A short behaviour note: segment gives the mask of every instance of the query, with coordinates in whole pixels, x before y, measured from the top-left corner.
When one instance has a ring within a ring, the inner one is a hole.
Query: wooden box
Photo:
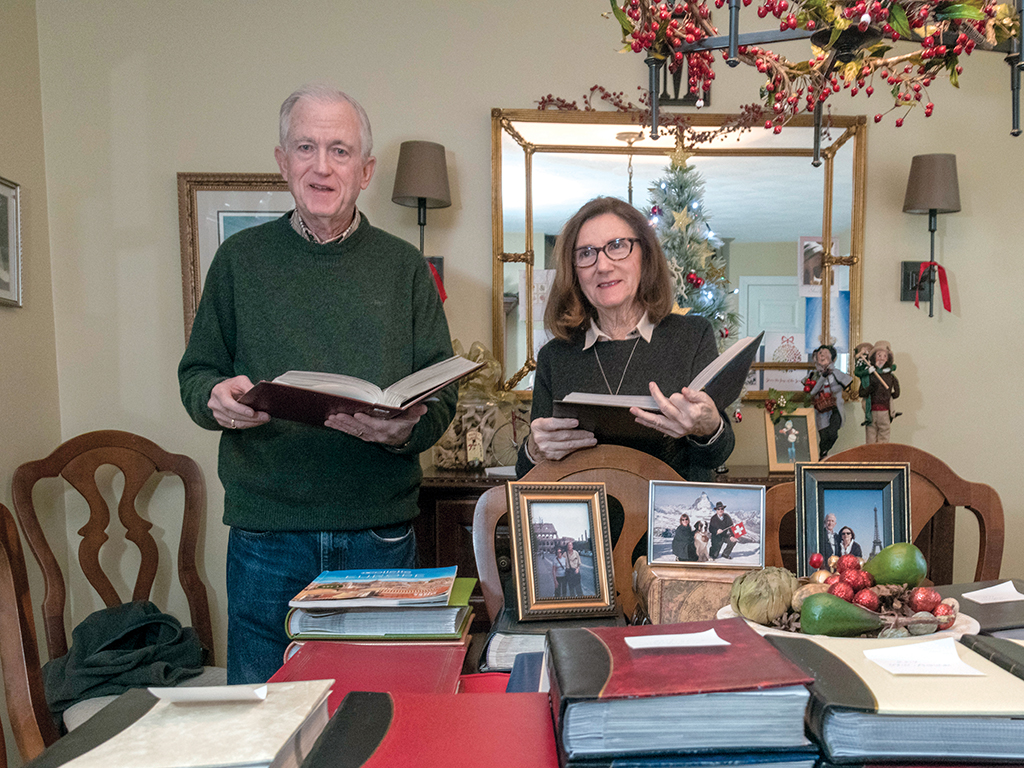
[[[728,604],[733,581],[747,571],[746,569],[709,566],[649,566],[646,557],[640,557],[634,566],[633,583],[638,603],[638,615],[633,617],[633,623],[642,623],[646,618],[653,624],[662,624],[715,619],[719,609]]]

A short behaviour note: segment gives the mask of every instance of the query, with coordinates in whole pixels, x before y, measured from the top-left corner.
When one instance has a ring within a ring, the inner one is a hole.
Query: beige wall
[[[328,78],[363,101],[374,123],[377,176],[359,202],[374,223],[416,242],[415,212],[389,202],[398,148],[404,139],[436,140],[447,146],[453,206],[428,215],[427,253],[445,256],[448,315],[455,338],[490,343],[490,107],[529,107],[547,93],[578,100],[595,82],[635,99],[646,77],[639,57],[618,55],[615,23],[600,17],[606,6],[591,0],[453,3],[449,0],[424,0],[399,6],[250,0],[244,4],[187,0],[156,4],[122,0],[37,0],[42,113],[34,85],[36,74],[31,1],[5,3],[0,27],[8,74],[3,82],[1,172],[22,182],[26,198],[27,297],[25,310],[0,310],[5,365],[0,371],[4,432],[19,439],[0,441],[0,471],[6,476],[23,457],[41,455],[61,438],[98,428],[127,428],[201,461],[210,489],[204,572],[213,589],[217,651],[223,660],[225,531],[219,521],[222,496],[216,477],[216,436],[191,424],[178,401],[175,368],[183,348],[175,174],[180,171],[272,172],[278,104],[296,84]],[[869,130],[864,336],[892,341],[904,394],[893,437],[937,454],[964,476],[989,482],[1001,493],[1007,512],[1006,576],[1024,576],[1016,553],[1024,545],[1023,492],[1015,480],[1020,460],[1021,409],[1012,398],[1024,367],[1012,337],[1021,330],[1021,215],[1019,195],[1024,139],[1010,139],[1008,77],[1001,56],[978,52],[968,62],[959,92],[942,83],[932,88],[935,116],[912,115],[900,130],[888,119]],[[939,218],[938,258],[952,274],[953,312],[935,318],[898,301],[899,261],[927,256],[927,220],[899,210],[912,154],[957,152],[964,211]],[[714,94],[714,111],[728,111],[757,97],[758,74],[721,67]],[[166,529],[175,529],[174,488],[160,486],[152,502]],[[748,407],[739,433],[746,449],[764,439],[758,411]],[[839,98],[835,111],[868,114],[886,107],[880,92],[871,100]],[[860,442],[859,428],[847,425],[837,449]],[[95,606],[76,594],[76,621]],[[41,175],[44,138],[46,185]]]
[[[59,401],[45,175],[39,59],[36,30],[36,12],[33,0],[7,0],[0,12],[0,126],[0,176],[20,185],[23,258],[23,307],[0,306],[0,502],[11,508],[10,479],[15,468],[25,461],[45,455],[61,441]],[[3,721],[9,759],[14,760],[17,753],[4,711]],[[48,530],[59,533],[64,527],[62,512],[49,521]]]

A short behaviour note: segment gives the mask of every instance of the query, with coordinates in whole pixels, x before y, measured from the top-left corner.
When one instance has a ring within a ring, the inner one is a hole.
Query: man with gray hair
[[[208,272],[188,345],[178,369],[181,398],[191,418],[204,428],[221,431],[218,472],[225,491],[223,520],[230,528],[227,570],[228,610],[228,678],[230,683],[264,682],[280,665],[288,640],[283,628],[289,600],[323,570],[415,567],[416,545],[411,522],[418,512],[419,454],[438,441],[454,414],[458,385],[447,387],[434,399],[388,421],[363,414],[331,416],[321,428],[273,418],[237,402],[258,380],[269,380],[291,369],[349,374],[384,386],[453,355],[448,327],[429,267],[415,247],[372,226],[355,205],[359,194],[371,181],[375,167],[370,126],[364,109],[351,97],[326,85],[301,87],[284,101],[280,114],[280,143],[274,155],[295,202],[295,209],[277,220],[236,233],[220,246]]]

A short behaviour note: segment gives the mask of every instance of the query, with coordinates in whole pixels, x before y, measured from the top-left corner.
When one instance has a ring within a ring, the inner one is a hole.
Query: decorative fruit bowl
[[[897,543],[885,548],[866,562],[853,555],[833,556],[826,564],[822,555],[815,553],[808,559],[812,568],[819,568],[808,578],[801,580],[785,568],[770,567],[746,573],[733,582],[729,605],[718,611],[719,618],[741,616],[761,634],[780,632],[801,632],[805,634],[850,637],[878,637],[893,638],[941,634],[957,636],[980,630],[977,621],[960,613],[958,602],[952,598],[943,599],[933,588],[918,586],[927,572],[927,564],[920,550],[908,543]]]
[[[953,625],[944,630],[939,630],[928,636],[932,638],[949,637],[956,639],[963,635],[974,635],[980,632],[980,624],[976,619],[963,613],[958,613]],[[745,619],[748,625],[760,634],[765,635],[783,635],[792,634],[794,630],[788,630],[761,624]],[[724,605],[717,613],[716,618],[721,619],[735,618],[739,615],[732,609],[731,605]]]

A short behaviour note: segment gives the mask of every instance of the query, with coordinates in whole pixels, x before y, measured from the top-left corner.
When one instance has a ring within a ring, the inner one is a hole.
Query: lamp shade
[[[421,198],[426,200],[426,208],[440,208],[449,207],[451,203],[444,147],[437,143],[425,141],[408,141],[401,144],[392,200],[397,204],[410,207],[417,207]]]
[[[949,213],[961,211],[956,162],[956,156],[952,154],[929,154],[913,156],[903,207],[904,213],[924,214],[934,210],[938,213]]]

